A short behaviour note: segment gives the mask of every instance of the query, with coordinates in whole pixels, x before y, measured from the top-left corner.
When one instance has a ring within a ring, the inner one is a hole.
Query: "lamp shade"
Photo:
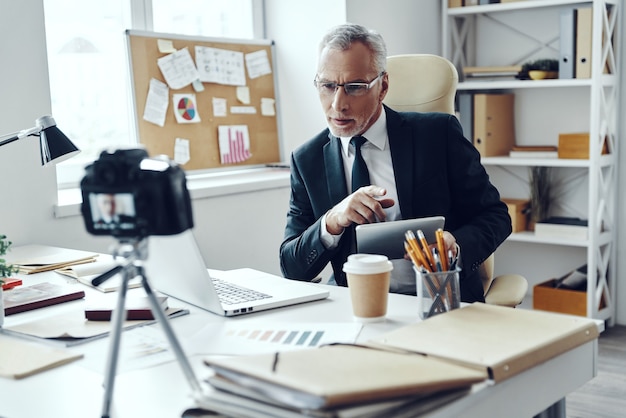
[[[80,151],[56,126],[56,122],[52,116],[43,116],[36,120],[36,126],[11,135],[8,139],[4,139],[0,142],[0,146],[2,146],[28,136],[40,136],[40,147],[41,161],[43,166],[51,165],[50,163],[57,163],[67,159],[80,152]]]
[[[78,148],[55,126],[53,126],[43,130],[40,134],[41,162],[44,167],[52,162],[58,163],[67,159],[80,152]]]

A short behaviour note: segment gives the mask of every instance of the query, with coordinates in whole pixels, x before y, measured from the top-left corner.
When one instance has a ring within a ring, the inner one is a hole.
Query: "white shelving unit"
[[[500,176],[513,175],[517,180],[496,184],[504,197],[528,197],[528,184],[520,185],[521,171],[528,167],[539,166],[551,167],[551,172],[561,172],[561,186],[567,189],[567,182],[574,184],[560,197],[581,193],[585,196],[572,206],[561,201],[561,216],[585,216],[589,221],[589,235],[586,241],[577,241],[536,237],[533,232],[514,233],[507,240],[525,245],[541,244],[585,249],[588,269],[587,296],[587,317],[608,321],[611,326],[615,321],[617,166],[619,140],[617,133],[619,78],[617,50],[615,43],[622,40],[620,24],[622,0],[522,0],[512,2],[451,8],[443,0],[443,55],[453,62],[461,75],[463,66],[516,65],[539,58],[559,58],[559,13],[566,8],[593,7],[591,78],[581,79],[468,81],[460,80],[458,91],[503,91],[516,93],[515,109],[516,143],[521,145],[558,144],[558,132],[590,132],[590,158],[583,160],[555,159],[523,159],[504,157],[487,157],[482,160],[495,184]],[[542,260],[531,259],[528,264],[541,264]],[[602,154],[602,147],[607,145],[610,154]],[[545,263],[553,262],[547,253]],[[573,208],[583,213],[568,213]]]

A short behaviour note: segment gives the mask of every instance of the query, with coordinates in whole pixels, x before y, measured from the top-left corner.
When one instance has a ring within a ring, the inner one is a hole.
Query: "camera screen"
[[[93,224],[93,229],[97,231],[132,230],[136,229],[136,215],[134,201],[134,197],[132,193],[89,193],[91,216]]]

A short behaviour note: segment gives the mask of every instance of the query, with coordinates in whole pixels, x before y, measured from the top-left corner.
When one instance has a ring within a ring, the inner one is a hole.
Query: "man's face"
[[[328,125],[333,135],[340,137],[350,137],[361,134],[367,130],[377,119],[382,109],[381,103],[388,90],[388,78],[385,72],[380,78],[376,70],[371,53],[362,43],[356,42],[346,51],[326,48],[320,53],[317,77],[318,82],[335,83],[341,84],[354,82],[367,83],[374,81],[370,88],[362,95],[356,96],[347,94],[343,87],[338,87],[334,94],[320,94],[320,100],[325,113]]]
[[[111,216],[115,214],[115,199],[114,195],[106,194],[102,194],[98,196],[98,200],[100,209],[104,215]]]

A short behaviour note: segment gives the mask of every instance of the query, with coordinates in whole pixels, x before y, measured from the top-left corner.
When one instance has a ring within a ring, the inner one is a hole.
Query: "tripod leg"
[[[153,292],[144,273],[143,267],[138,267],[139,273],[142,279],[142,284],[144,288],[151,305],[151,309],[154,316],[161,325],[183,371],[187,379],[189,384],[194,392],[199,393],[202,391],[199,383],[188,360],[183,351],[182,347],[173,331],[165,314],[159,304],[155,294]]]
[[[110,345],[106,371],[107,371],[104,385],[105,393],[102,414],[102,418],[108,418],[110,414],[114,384],[117,366],[122,327],[123,321],[126,315],[125,302],[128,284],[130,278],[131,271],[134,271],[134,266],[130,265],[123,266],[122,273],[122,281],[119,292],[116,309],[113,313],[113,326]]]

